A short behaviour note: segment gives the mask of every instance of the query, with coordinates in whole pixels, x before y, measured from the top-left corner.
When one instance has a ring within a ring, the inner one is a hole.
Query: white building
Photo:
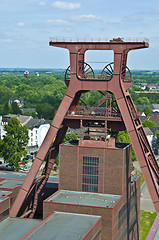
[[[10,114],[2,117],[2,121],[0,127],[1,139],[3,139],[4,134],[5,136],[4,125],[8,123],[9,119],[15,117],[19,120],[22,125],[26,125],[28,131],[29,139],[27,146],[28,147],[35,147],[39,148],[41,145],[50,127],[51,121],[43,119],[34,119],[30,116],[18,115]]]
[[[34,119],[32,118],[26,125],[28,130],[29,136],[29,141],[27,147],[32,147],[34,146],[39,148],[41,145],[50,127],[50,125],[51,121],[46,120],[42,119]]]

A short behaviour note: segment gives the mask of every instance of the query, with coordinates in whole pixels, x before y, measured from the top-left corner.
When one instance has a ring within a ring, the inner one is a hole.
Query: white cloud
[[[73,24],[69,22],[61,19],[58,19],[54,20],[47,20],[47,23],[51,25],[60,26],[66,25],[70,25]]]
[[[72,19],[77,21],[88,22],[97,21],[101,20],[101,18],[95,15],[90,14],[88,15],[82,15],[74,17]]]
[[[39,1],[39,6],[45,6],[46,4],[46,2],[42,1],[40,3]]]
[[[64,10],[73,10],[81,8],[80,7],[80,3],[65,2],[59,1],[57,1],[53,3],[52,6],[53,7]]]
[[[24,27],[24,23],[23,22],[19,22],[18,21],[17,26],[22,27]]]

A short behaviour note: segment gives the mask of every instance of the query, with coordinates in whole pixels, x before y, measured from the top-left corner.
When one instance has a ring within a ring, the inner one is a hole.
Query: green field
[[[156,217],[156,212],[150,211],[149,212],[147,211],[141,210],[140,213],[140,240],[146,240],[146,238],[151,228]]]

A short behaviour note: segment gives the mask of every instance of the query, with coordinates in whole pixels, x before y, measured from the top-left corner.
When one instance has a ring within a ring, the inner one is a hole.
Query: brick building
[[[101,216],[102,218],[101,238],[96,238],[99,239],[105,240],[114,239],[114,240],[121,239],[139,239],[139,221],[140,199],[140,177],[136,175],[131,176],[131,144],[111,144],[110,147],[106,146],[105,142],[99,141],[83,141],[71,141],[60,145],[60,160],[59,183],[59,190],[50,197],[45,200],[43,204],[43,218],[46,219],[53,211],[65,212],[75,214],[84,214]]]

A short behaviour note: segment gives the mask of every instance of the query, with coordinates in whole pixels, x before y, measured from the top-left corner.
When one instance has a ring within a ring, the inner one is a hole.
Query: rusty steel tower
[[[150,47],[147,40],[129,40],[118,38],[117,39],[107,40],[96,39],[82,40],[52,39],[49,43],[50,46],[65,48],[69,50],[70,56],[70,65],[67,69],[65,75],[65,82],[68,88],[59,108],[52,122],[49,130],[38,153],[10,212],[10,217],[33,217],[36,211],[39,199],[40,199],[42,190],[47,181],[54,162],[59,150],[59,146],[62,142],[66,133],[68,127],[81,129],[81,137],[79,143],[82,147],[85,145],[85,141],[93,147],[93,142],[90,137],[94,134],[89,131],[82,131],[89,126],[96,128],[95,123],[98,122],[98,144],[105,146],[107,145],[107,135],[110,128],[118,131],[126,129],[130,138],[138,160],[155,208],[159,213],[159,194],[158,190],[159,184],[159,168],[154,154],[148,141],[140,120],[137,114],[128,90],[131,84],[131,73],[127,65],[127,60],[128,52],[132,50]],[[88,50],[112,50],[114,53],[114,61],[106,65],[101,73],[96,75],[90,65],[85,62],[85,52]],[[81,107],[84,105],[80,98],[82,94],[92,90],[100,91],[102,97],[101,100],[87,110],[87,106]],[[105,102],[106,108],[104,114],[94,115],[95,109]],[[45,168],[41,176],[36,178],[38,171],[45,159],[46,161]],[[102,135],[99,129],[99,125],[102,130]],[[116,106],[114,100],[111,95],[115,97]]]

